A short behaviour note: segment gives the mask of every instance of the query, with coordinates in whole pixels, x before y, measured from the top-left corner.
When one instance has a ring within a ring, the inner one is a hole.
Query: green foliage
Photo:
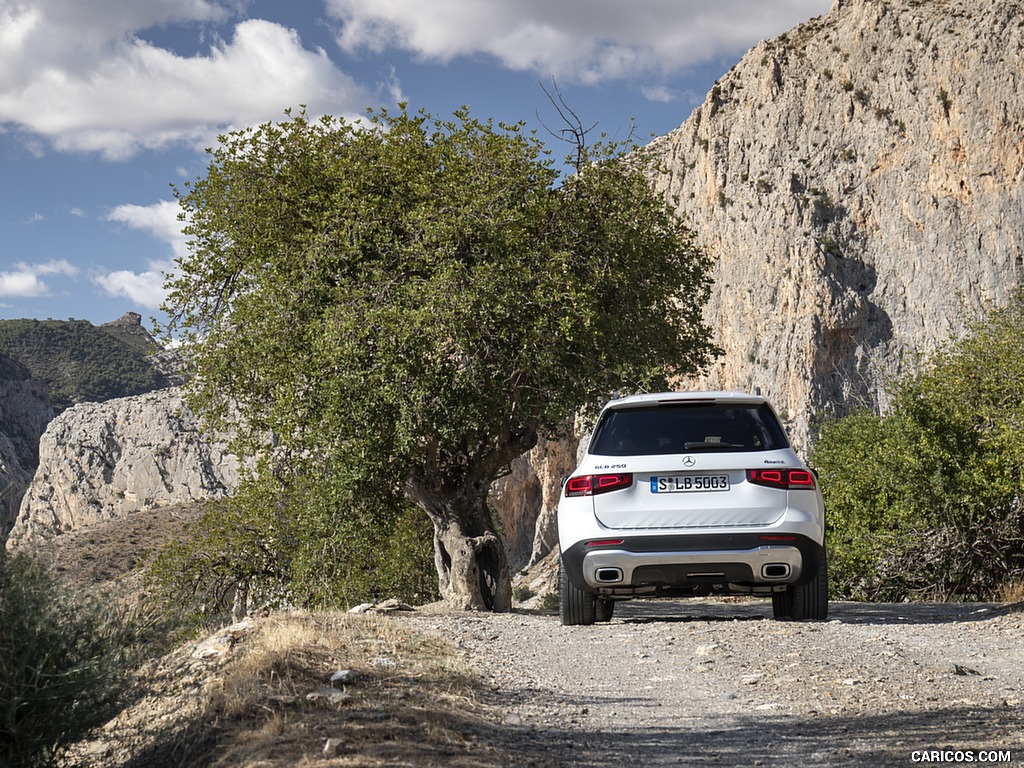
[[[395,597],[417,605],[437,598],[430,522],[422,513],[407,506],[391,507],[352,502],[349,489],[338,483],[339,474],[306,466],[303,473],[286,478],[265,470],[252,476],[232,498],[210,503],[189,535],[164,547],[148,571],[148,579],[169,612],[197,624],[230,616],[241,589],[245,606],[290,604],[308,607],[345,606]]]
[[[578,173],[561,181],[542,144],[518,126],[472,120],[464,109],[448,122],[404,111],[374,113],[360,126],[327,116],[312,123],[305,114],[222,137],[205,176],[177,192],[192,245],[168,285],[170,326],[192,343],[197,374],[191,391],[192,405],[214,422],[240,414],[244,450],[258,454],[273,449],[282,475],[323,479],[321,471],[300,466],[311,456],[326,456],[333,475],[325,487],[342,489],[345,505],[321,505],[321,524],[376,519],[377,509],[398,510],[406,493],[435,520],[478,540],[495,529],[485,506],[487,488],[510,461],[534,445],[539,432],[555,432],[579,406],[599,403],[612,392],[665,386],[668,377],[695,372],[715,353],[702,319],[711,268],[691,232],[649,185],[638,163],[619,163],[620,147],[580,148]],[[318,529],[299,527],[294,535],[312,535]]]
[[[305,481],[289,505],[296,524],[289,588],[296,601],[307,606],[337,605],[350,606],[365,602],[397,598],[415,605],[437,600],[437,577],[433,557],[433,530],[429,519],[418,509],[395,497],[384,497],[389,503],[373,503],[364,499],[353,499],[341,473],[322,476],[315,485]]]
[[[842,595],[859,599],[898,600],[920,598],[992,599],[1001,587],[1024,577],[1024,366],[1024,291],[1018,291],[1006,306],[995,309],[965,337],[936,353],[925,371],[898,384],[891,412],[882,416],[863,413],[824,425],[811,458],[820,472],[829,518],[829,544],[834,586]]]
[[[147,571],[149,586],[168,614],[180,616],[186,624],[198,624],[230,618],[238,589],[243,591],[241,599],[273,603],[280,596],[281,586],[286,580],[287,563],[277,544],[281,526],[288,518],[279,519],[272,506],[265,503],[257,487],[244,485],[232,499],[207,503],[201,517],[186,534],[163,547]],[[248,509],[250,504],[257,505],[255,509]]]
[[[0,351],[14,358],[27,367],[33,376],[48,383],[50,400],[58,412],[78,402],[95,402],[147,392],[166,385],[161,375],[148,359],[137,338],[128,337],[105,326],[95,326],[87,321],[27,320],[0,320]]]
[[[208,413],[237,401],[254,438],[270,430],[290,447],[351,447],[351,459],[418,453],[422,460],[433,442],[448,445],[559,423],[582,403],[599,401],[614,389],[642,387],[704,364],[710,350],[700,312],[708,291],[708,265],[689,232],[651,191],[641,173],[605,160],[554,190],[556,175],[538,143],[515,126],[495,127],[460,114],[455,124],[404,114],[378,114],[363,128],[328,118],[313,124],[304,118],[229,135],[216,150],[207,175],[180,197],[194,245],[169,287],[174,326],[198,342],[196,366],[202,372],[194,395]]]
[[[120,710],[131,687],[130,667],[139,658],[145,626],[132,619],[127,612],[96,596],[72,594],[27,556],[0,556],[0,766],[52,766],[61,752],[74,742],[86,736]]]

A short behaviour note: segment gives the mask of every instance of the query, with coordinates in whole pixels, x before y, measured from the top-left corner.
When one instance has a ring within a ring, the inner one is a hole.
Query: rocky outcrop
[[[240,467],[238,459],[227,450],[226,439],[211,440],[201,431],[198,419],[186,406],[179,389],[168,389],[132,397],[73,406],[51,421],[39,444],[39,467],[25,495],[7,545],[10,550],[38,536],[78,529],[97,522],[161,507],[223,497],[238,484]]]
[[[491,489],[491,499],[500,520],[503,537],[509,552],[510,564],[514,568],[532,565],[558,545],[554,522],[554,513],[561,490],[561,480],[576,467],[576,442],[574,438],[559,440],[546,440],[542,438],[534,449],[511,464],[510,473],[496,482]]]
[[[160,346],[148,331],[142,326],[142,316],[136,312],[127,312],[116,320],[99,325],[98,328],[145,355],[151,354],[159,350]]]
[[[46,395],[46,384],[33,378],[27,368],[6,355],[0,353],[0,540],[13,523],[22,498],[38,462],[38,442],[54,412]]]
[[[887,379],[918,367],[923,357],[978,318],[990,302],[1001,303],[1021,281],[1024,234],[1021,193],[1024,175],[1024,4],[1016,0],[836,0],[831,12],[753,49],[717,84],[682,127],[648,145],[664,169],[654,180],[695,226],[715,265],[715,287],[706,315],[725,354],[702,379],[686,386],[750,390],[757,386],[781,409],[795,440],[806,447],[816,416],[846,412],[856,406],[885,407]]]

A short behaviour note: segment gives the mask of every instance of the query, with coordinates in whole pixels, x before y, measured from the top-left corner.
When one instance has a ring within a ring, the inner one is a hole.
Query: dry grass
[[[470,672],[457,661],[455,651],[439,638],[417,634],[390,617],[323,613],[288,612],[259,619],[254,631],[243,638],[206,686],[192,726],[181,729],[190,734],[206,730],[195,742],[203,746],[205,763],[212,766],[373,766],[402,765],[497,766],[506,762],[480,736],[495,726],[495,719],[477,698],[477,684]],[[307,694],[329,686],[332,674],[345,668],[357,675],[352,685],[336,686],[347,694],[346,700],[308,699]],[[323,755],[328,738],[341,741],[336,755]],[[160,751],[151,744],[148,755]]]
[[[189,768],[201,765],[216,768],[270,768],[300,766],[393,766],[508,767],[516,741],[504,728],[485,691],[445,639],[416,632],[397,618],[326,612],[283,612],[254,619],[247,628],[232,631],[233,641],[217,644],[223,655],[208,657],[196,654],[197,643],[188,643],[143,669],[149,692],[122,712],[94,741],[78,745],[66,765],[93,768]],[[340,670],[354,670],[356,677],[352,683],[334,687],[346,694],[345,699],[309,698],[309,694],[331,686],[331,675]],[[324,747],[331,739],[338,748],[325,756]]]
[[[996,602],[1013,603],[1020,603],[1024,602],[1024,581],[1013,581],[1002,584],[996,591],[995,598]]]
[[[429,680],[467,689],[468,673],[454,671],[449,660],[453,651],[436,640],[411,633],[395,620],[380,616],[361,616],[332,612],[290,612],[275,614],[261,620],[256,631],[223,670],[218,691],[210,698],[213,707],[229,716],[242,715],[263,707],[268,696],[284,700],[290,697],[301,697],[320,686],[329,686],[331,674],[341,669],[352,669],[357,675],[356,684],[347,687],[352,694],[386,696],[397,686],[416,680]]]

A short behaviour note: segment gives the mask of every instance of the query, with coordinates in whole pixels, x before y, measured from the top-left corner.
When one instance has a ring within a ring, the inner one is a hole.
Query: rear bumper
[[[596,593],[622,596],[660,590],[739,587],[757,589],[805,583],[816,573],[822,549],[820,544],[804,536],[796,536],[790,541],[766,541],[761,534],[703,534],[680,536],[644,536],[624,538],[621,544],[603,544],[588,547],[586,542],[579,542],[561,554],[569,578],[577,588]]]

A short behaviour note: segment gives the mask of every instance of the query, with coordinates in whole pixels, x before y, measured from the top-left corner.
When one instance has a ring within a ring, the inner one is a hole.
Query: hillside
[[[0,321],[0,351],[24,365],[35,379],[46,382],[51,401],[57,413],[78,402],[95,402],[143,393],[169,385],[168,377],[161,371],[152,355],[159,350],[157,343],[141,325],[141,316],[130,312],[118,321],[98,326],[83,320],[45,320],[21,319]]]

